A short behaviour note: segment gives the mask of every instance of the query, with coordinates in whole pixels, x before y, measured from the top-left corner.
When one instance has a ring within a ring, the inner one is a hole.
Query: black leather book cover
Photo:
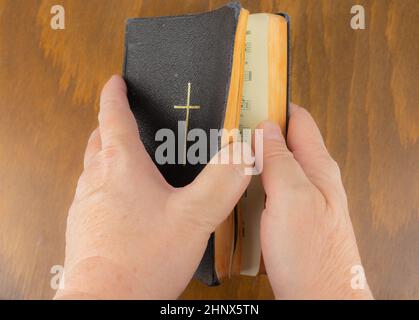
[[[203,168],[204,164],[183,164],[183,156],[178,162],[179,145],[176,146],[176,164],[158,164],[155,158],[155,150],[162,143],[155,140],[155,133],[162,128],[171,129],[182,141],[184,132],[178,130],[179,121],[185,121],[187,116],[187,107],[190,106],[187,124],[189,130],[200,128],[206,131],[208,138],[210,129],[219,129],[223,127],[232,67],[235,35],[241,7],[238,3],[233,3],[211,12],[193,15],[129,19],[126,24],[125,57],[123,74],[128,88],[128,96],[132,110],[138,122],[141,138],[149,154],[169,184],[175,187],[181,187],[191,183]],[[195,277],[207,284],[212,285],[219,283],[214,267],[214,235],[212,235]],[[208,151],[207,160],[212,156]],[[190,141],[187,146],[194,143]]]

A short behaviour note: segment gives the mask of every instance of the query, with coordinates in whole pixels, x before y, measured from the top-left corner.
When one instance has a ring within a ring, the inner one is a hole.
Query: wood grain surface
[[[287,12],[292,19],[292,100],[310,110],[320,127],[330,151],[341,167],[356,235],[372,291],[377,298],[419,298],[419,15],[419,2],[415,0],[388,1],[384,0],[292,0],[274,1],[254,0],[241,3],[252,12]],[[51,266],[63,263],[66,216],[82,166],[83,153],[88,136],[97,124],[98,98],[101,87],[110,75],[121,71],[123,56],[124,22],[127,17],[173,15],[204,11],[218,7],[227,1],[171,0],[124,1],[120,0],[41,0],[0,0],[0,298],[51,298],[55,292],[50,288]],[[181,298],[209,298],[252,299],[273,297],[267,278],[262,276],[257,278],[237,277],[216,288],[208,288],[193,280]],[[353,4],[363,4],[366,12],[366,30],[351,30],[350,25],[350,9]],[[50,7],[62,3],[66,11],[66,30],[50,29]]]

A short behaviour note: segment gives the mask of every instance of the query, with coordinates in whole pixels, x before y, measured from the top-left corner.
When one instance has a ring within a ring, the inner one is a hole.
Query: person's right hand
[[[287,136],[287,145],[278,126],[271,122],[264,122],[259,127],[264,129],[264,144],[262,181],[267,196],[265,209],[262,215],[261,228],[261,239],[263,256],[266,270],[276,298],[287,299],[351,299],[373,298],[366,282],[364,289],[352,288],[351,279],[355,276],[351,272],[352,266],[360,266],[361,262],[348,210],[347,200],[338,165],[329,155],[318,128],[309,113],[303,108],[292,105]]]

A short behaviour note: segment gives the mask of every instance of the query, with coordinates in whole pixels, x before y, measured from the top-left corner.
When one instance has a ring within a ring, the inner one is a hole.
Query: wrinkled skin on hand
[[[267,196],[266,207],[262,215],[261,228],[261,243],[266,270],[276,297],[288,299],[329,299],[372,298],[367,282],[364,290],[353,289],[351,283],[353,276],[351,272],[352,267],[361,265],[361,262],[349,214],[346,195],[342,182],[338,165],[329,155],[317,126],[308,112],[300,107],[292,104],[286,143],[278,126],[267,121],[259,126],[264,129],[264,170],[262,174],[262,182]]]
[[[87,146],[84,163],[84,170],[79,179],[74,200],[69,211],[66,238],[65,275],[65,288],[57,293],[56,298],[102,298],[106,299],[177,298],[191,279],[202,257],[210,235],[221,222],[229,215],[250,181],[250,177],[244,174],[244,164],[208,164],[198,177],[188,186],[176,189],[168,185],[157,169],[140,141],[137,124],[127,102],[125,82],[115,75],[105,86],[102,93],[99,117],[99,128],[92,133]],[[221,150],[218,156],[243,147],[243,155],[250,158],[252,154],[249,146],[238,143],[232,143]]]

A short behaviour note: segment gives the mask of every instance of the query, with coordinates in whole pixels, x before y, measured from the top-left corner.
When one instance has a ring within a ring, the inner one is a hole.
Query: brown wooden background
[[[419,4],[418,0],[324,0],[255,1],[241,2],[253,12],[288,12],[292,18],[292,100],[310,110],[317,121],[332,154],[340,164],[348,194],[351,215],[371,287],[377,298],[419,298]],[[127,17],[183,14],[204,11],[220,6],[227,1],[169,0],[122,1],[118,0],[82,0],[64,1],[0,0],[0,298],[50,298],[54,293],[50,288],[50,267],[63,262],[65,222],[77,180],[82,168],[83,153],[88,135],[97,124],[98,94],[103,84],[111,74],[120,72],[123,52],[124,21]],[[196,282],[191,283],[182,298],[272,298],[272,293],[266,277],[253,278],[239,277],[216,288],[208,288]],[[66,11],[66,31],[53,31],[50,27],[50,9],[53,4],[63,4]],[[350,28],[350,7],[355,4],[365,5],[367,29],[355,31]]]

